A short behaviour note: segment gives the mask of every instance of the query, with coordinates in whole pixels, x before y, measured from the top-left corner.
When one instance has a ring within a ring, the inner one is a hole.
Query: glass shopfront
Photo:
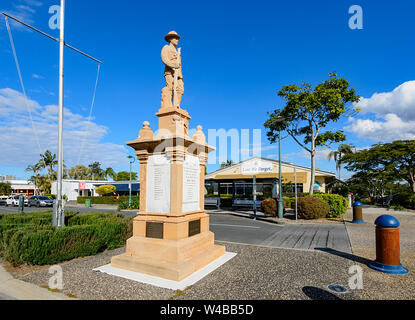
[[[206,181],[205,185],[206,193],[206,197],[213,197],[217,196],[232,195],[233,199],[253,199],[253,181],[236,181],[232,182],[228,181]],[[263,179],[265,181],[257,180],[256,189],[257,199],[260,200],[273,197],[273,186],[275,189],[274,182],[277,186],[279,180]],[[283,184],[283,192],[295,192],[294,184]],[[303,184],[298,182],[297,187],[297,192],[303,192]]]

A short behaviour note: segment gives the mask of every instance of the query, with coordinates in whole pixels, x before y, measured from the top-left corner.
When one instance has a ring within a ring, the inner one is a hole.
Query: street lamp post
[[[278,208],[278,218],[283,218],[283,207],[282,188],[282,179],[281,153],[281,131],[279,128],[278,132],[278,136],[279,156],[279,185]],[[276,121],[279,122],[286,120],[286,118],[281,116],[277,116]]]
[[[279,147],[279,190],[278,209],[278,218],[283,218],[283,207],[282,188],[282,176],[281,169],[282,171],[281,158],[281,132],[280,130],[278,135]]]
[[[132,164],[133,163],[135,162],[135,158],[133,156],[129,155],[128,158],[130,159],[129,163],[130,161],[130,171],[129,188],[129,207],[131,207],[132,202],[131,195],[132,191],[131,180]]]

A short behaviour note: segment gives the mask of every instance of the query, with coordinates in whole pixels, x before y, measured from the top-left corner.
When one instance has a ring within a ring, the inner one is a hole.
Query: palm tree
[[[108,177],[111,177],[114,181],[116,177],[116,172],[110,167],[105,169],[104,174],[105,179],[108,179]]]
[[[33,182],[35,186],[34,195],[36,195],[36,192],[38,184],[38,180],[40,176],[40,175],[36,173],[41,170],[39,163],[34,165],[29,165],[25,170],[25,172],[33,172],[33,174],[31,178],[29,180]]]
[[[226,162],[222,162],[221,166],[219,167],[222,168],[228,167],[234,164],[233,160],[227,160]]]
[[[58,163],[57,159],[56,158],[56,154],[52,154],[51,152],[52,151],[46,150],[44,154],[40,154],[41,160],[40,158],[39,164],[41,168],[49,170],[48,171],[48,175],[51,176],[52,176],[53,172],[53,167],[57,165]]]
[[[334,150],[329,153],[327,158],[329,161],[333,159],[335,161],[336,165],[336,172],[339,180],[341,180],[341,173],[342,159],[345,154],[352,153],[353,151],[354,146],[349,144],[340,144],[337,150]]]

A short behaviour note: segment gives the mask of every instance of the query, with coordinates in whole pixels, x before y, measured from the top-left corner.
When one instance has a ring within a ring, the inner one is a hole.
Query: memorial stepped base
[[[206,231],[188,238],[177,240],[157,239],[135,236],[127,240],[127,249],[125,254],[119,255],[112,258],[111,263],[112,267],[124,269],[176,281],[181,281],[195,272],[225,254],[225,246],[214,245],[214,235],[211,231]]]

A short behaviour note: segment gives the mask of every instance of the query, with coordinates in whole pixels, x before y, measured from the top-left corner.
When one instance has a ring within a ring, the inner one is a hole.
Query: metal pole
[[[58,117],[59,121],[58,128],[58,161],[57,184],[57,203],[55,215],[56,215],[56,225],[58,228],[63,227],[62,214],[63,214],[62,199],[62,184],[63,162],[63,106],[64,72],[64,20],[65,0],[61,0],[60,17],[60,29],[59,50],[59,54],[60,58],[59,63],[59,106]]]
[[[4,12],[1,13],[6,17],[10,18],[17,22],[18,22],[27,27],[33,30],[38,32],[43,35],[51,39],[57,41],[55,42],[60,42],[60,39],[53,37],[46,33],[12,16]],[[64,45],[85,56],[99,63],[100,65],[103,62],[91,56],[72,46],[66,43],[64,43]]]
[[[256,204],[256,175],[254,175],[253,178],[253,206],[254,216],[254,220],[256,220],[256,215],[257,211]]]
[[[131,198],[131,179],[132,163],[130,159],[130,172],[129,187],[129,207],[131,207],[131,201],[132,203]]]
[[[295,219],[297,222],[297,186],[296,171],[296,167],[294,167],[294,177],[295,193]]]
[[[283,218],[283,208],[282,189],[282,185],[281,162],[281,131],[279,131],[278,139],[279,143],[279,190],[278,209],[278,216],[279,218]]]

